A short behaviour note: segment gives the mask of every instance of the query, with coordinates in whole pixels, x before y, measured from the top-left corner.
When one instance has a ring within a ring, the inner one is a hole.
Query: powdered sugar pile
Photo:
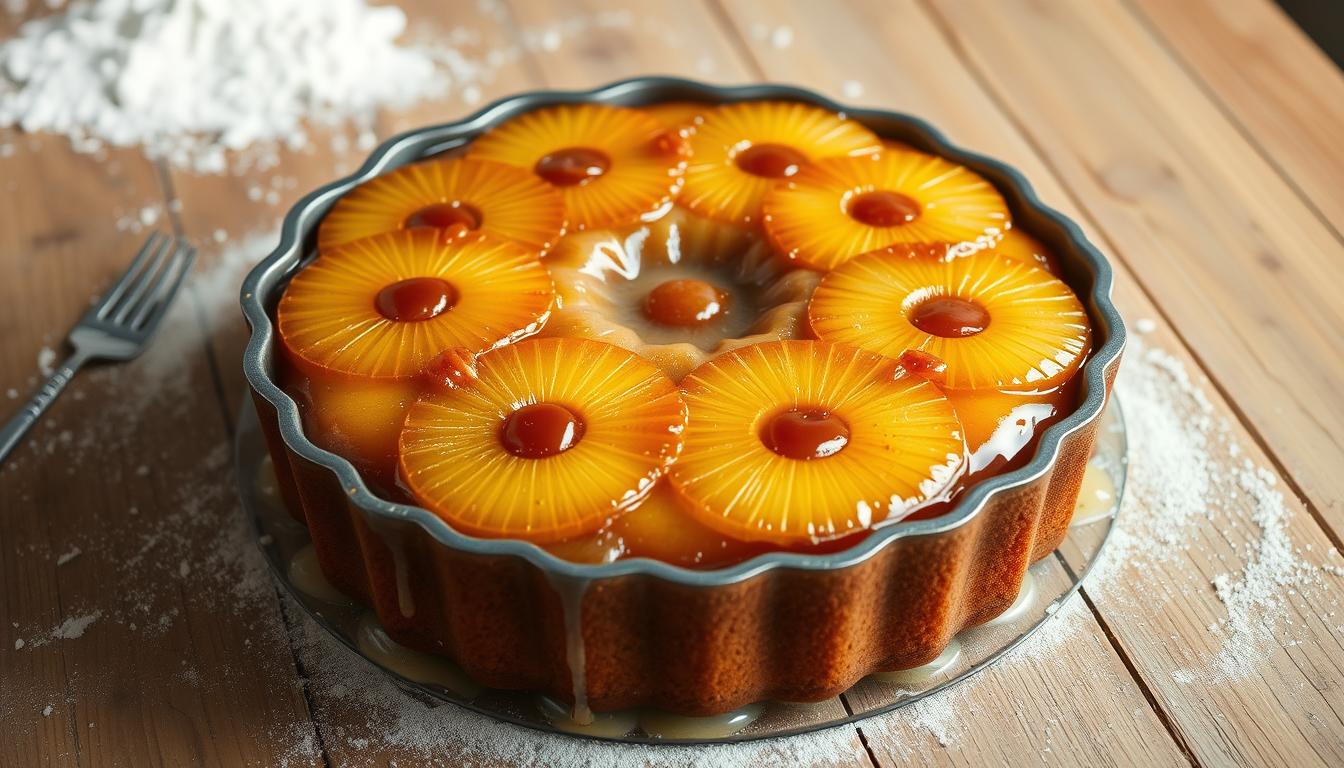
[[[0,47],[0,125],[65,134],[79,150],[91,151],[106,145],[144,147],[148,154],[206,173],[225,170],[226,150],[240,150],[260,142],[299,146],[307,141],[305,119],[333,125],[352,121],[367,129],[379,108],[404,106],[445,91],[449,80],[433,47],[398,44],[407,24],[405,14],[394,6],[371,6],[360,0],[99,0],[72,6],[66,13],[25,23],[18,36]]]

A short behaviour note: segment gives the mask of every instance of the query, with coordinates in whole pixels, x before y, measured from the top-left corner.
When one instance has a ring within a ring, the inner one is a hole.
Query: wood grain
[[[1341,306],[1331,295],[1343,274],[1340,130],[1344,80],[1281,14],[1264,0],[1074,3],[856,0],[829,4],[730,0],[684,3],[513,0],[456,7],[418,0],[406,3],[414,27],[434,32],[473,29],[482,69],[462,77],[444,99],[378,118],[377,136],[459,117],[493,98],[536,87],[588,87],[637,74],[676,74],[715,81],[788,80],[858,103],[903,110],[929,118],[959,142],[1017,164],[1047,201],[1075,218],[1117,261],[1117,302],[1126,318],[1155,321],[1143,343],[1167,351],[1195,376],[1244,461],[1285,470],[1280,485],[1302,490],[1310,505],[1287,498],[1286,539],[1301,552],[1323,552],[1344,533],[1344,420]],[[293,630],[272,593],[233,595],[225,586],[244,564],[217,555],[239,549],[226,446],[243,385],[237,362],[245,335],[230,289],[248,262],[265,254],[281,213],[302,193],[358,166],[365,149],[338,152],[319,130],[307,152],[283,152],[275,169],[222,178],[161,171],[131,151],[79,157],[60,138],[18,137],[15,156],[0,159],[0,404],[34,387],[39,349],[56,346],[87,300],[118,273],[141,237],[130,222],[148,206],[159,227],[172,223],[205,247],[193,293],[175,309],[171,333],[139,362],[82,376],[0,478],[0,765],[135,764],[417,764],[424,753],[365,738],[367,714],[317,685],[304,692],[286,635]],[[1221,681],[1180,674],[1192,660],[1218,653],[1219,639],[1206,628],[1226,614],[1209,581],[1247,565],[1256,533],[1247,498],[1210,499],[1231,526],[1198,528],[1185,549],[1149,568],[1123,568],[1092,589],[1056,652],[999,664],[924,708],[862,723],[847,742],[855,760],[878,764],[1341,764],[1344,754],[1344,652],[1333,602],[1314,595],[1286,600],[1292,641],[1268,648],[1253,677]],[[99,613],[81,634],[63,622]]]
[[[1337,193],[1344,174],[1344,148],[1338,138],[1344,134],[1344,74],[1277,5],[1259,0],[1187,0],[1178,3],[1159,0],[1127,0],[1149,30],[1229,114],[1255,147],[1297,188],[1304,203],[1321,214],[1338,234],[1344,230],[1344,199]]]
[[[914,3],[880,3],[875,0],[825,8],[797,2],[786,9],[762,2],[727,2],[726,13],[739,30],[748,31],[753,20],[771,14],[775,22],[811,32],[785,50],[743,34],[766,75],[826,89],[852,73],[899,71],[904,77],[865,77],[860,102],[883,104],[927,117],[960,142],[1003,159],[1022,169],[1047,203],[1077,218],[1099,243],[1118,251],[1116,301],[1132,326],[1138,317],[1153,321],[1158,329],[1146,335],[1146,342],[1172,352],[1189,371],[1200,369],[1125,266],[1149,263],[1155,256],[1140,245],[1122,242],[1080,210],[1072,188],[1068,192],[1012,118],[991,97],[944,36],[945,25]],[[1136,596],[1148,590],[1160,595],[1178,576],[1183,584],[1192,573],[1205,575],[1199,590],[1180,594],[1189,612],[1175,608],[1163,618],[1165,633],[1150,633],[1142,616],[1146,604],[1141,599],[1125,608],[1116,601],[1097,599],[1100,615],[1112,632],[1124,632],[1132,642],[1116,641],[1142,679],[1164,695],[1156,703],[1164,720],[1174,722],[1178,741],[1198,732],[1196,758],[1219,762],[1235,754],[1250,759],[1276,748],[1314,765],[1326,734],[1304,734],[1295,729],[1261,731],[1257,725],[1265,710],[1284,707],[1278,700],[1281,691],[1314,691],[1324,677],[1290,664],[1270,665],[1261,678],[1223,687],[1206,680],[1178,686],[1169,677],[1180,646],[1172,648],[1168,638],[1176,636],[1191,647],[1206,648],[1212,642],[1206,627],[1225,610],[1207,584],[1214,575],[1204,558],[1220,556],[1226,568],[1244,560],[1247,550],[1207,543],[1214,555],[1194,552],[1158,572],[1129,574]],[[1300,503],[1290,498],[1290,533],[1295,545],[1321,552],[1330,547],[1329,540]],[[1325,685],[1328,693],[1303,697],[1309,701],[1289,704],[1289,719],[1315,719],[1331,723],[1339,698]],[[1000,18],[996,38],[1030,39],[1030,16],[1024,15],[1017,33],[1008,17]],[[1311,650],[1313,662],[1328,670],[1335,662],[1334,643],[1324,639]],[[1215,414],[1233,424],[1238,419],[1226,401],[1210,393]],[[1268,466],[1269,458],[1258,449],[1245,451],[1252,462]],[[1316,638],[1328,627],[1319,617],[1305,633]],[[1240,428],[1233,433],[1244,449],[1255,442]],[[994,46],[1002,43],[976,40],[975,45]],[[1217,710],[1202,703],[1219,700]]]
[[[975,2],[952,0],[936,3],[943,24],[1008,115],[1069,188],[1080,206],[1100,227],[1178,333],[1336,533],[1344,530],[1344,475],[1337,470],[1344,451],[1344,401],[1337,394],[1344,377],[1344,305],[1332,292],[1344,279],[1344,246],[1218,107],[1127,10],[1113,0],[1095,3]]]
[[[228,599],[193,591],[184,576],[192,569],[218,568],[220,579],[234,576],[240,564],[218,560],[220,538],[237,519],[237,502],[216,484],[214,475],[229,477],[228,442],[215,406],[201,330],[183,303],[166,324],[172,326],[138,362],[84,372],[0,471],[0,584],[0,681],[1,765],[135,764],[140,765],[274,763],[286,758],[292,735],[312,731],[304,700],[292,684],[294,673],[284,635],[269,631],[279,623],[272,602]],[[62,138],[18,138],[22,151],[0,163],[0,259],[5,275],[0,292],[0,390],[27,394],[34,388],[40,347],[63,354],[62,337],[90,303],[128,264],[144,235],[118,228],[118,219],[164,205],[157,169],[131,151],[74,156]],[[183,396],[194,390],[207,393],[202,400]]]

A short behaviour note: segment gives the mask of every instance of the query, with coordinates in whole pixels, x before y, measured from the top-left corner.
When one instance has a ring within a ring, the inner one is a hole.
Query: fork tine
[[[134,259],[118,280],[100,300],[94,310],[94,316],[102,318],[115,306],[140,271],[145,261],[155,249],[156,244],[162,236],[160,232],[156,231],[151,233]]]
[[[121,325],[125,322],[147,293],[149,288],[168,263],[176,240],[167,236],[156,249],[152,259],[148,261],[107,318],[110,322]]]
[[[161,270],[146,298],[130,320],[130,327],[137,332],[150,333],[162,318],[191,268],[196,255],[195,249],[178,240],[171,262]],[[170,272],[174,275],[168,280]]]

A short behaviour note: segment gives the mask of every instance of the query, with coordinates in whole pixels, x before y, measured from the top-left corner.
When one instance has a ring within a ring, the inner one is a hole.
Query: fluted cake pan
[[[286,215],[278,248],[250,272],[241,288],[241,306],[252,331],[243,362],[286,506],[308,526],[323,573],[334,586],[373,607],[389,635],[400,644],[450,658],[484,686],[537,691],[571,702],[577,711],[652,707],[690,715],[719,713],[759,700],[810,701],[834,696],[870,673],[915,667],[936,658],[960,630],[992,619],[1013,603],[1029,565],[1053,551],[1066,533],[1124,345],[1125,328],[1111,300],[1112,268],[1072,221],[1041,203],[1023,175],[1004,163],[956,146],[919,118],[888,111],[848,108],[812,92],[783,85],[718,86],[651,76],[580,92],[540,91],[506,98],[463,120],[406,132],[383,143],[356,173],[309,193]],[[882,135],[959,162],[990,180],[1005,197],[1014,220],[1055,252],[1062,275],[1090,313],[1094,348],[1081,370],[1076,408],[1042,432],[1025,466],[977,482],[941,517],[886,524],[847,550],[827,554],[769,553],[717,570],[693,570],[650,559],[627,559],[599,565],[567,562],[528,542],[464,536],[424,508],[379,498],[348,460],[317,446],[304,432],[299,406],[278,384],[278,355],[273,310],[289,278],[314,255],[317,225],[335,200],[358,184],[402,165],[461,147],[483,131],[523,112],[547,105],[588,102],[636,106],[668,101],[728,102],[759,99],[795,100],[846,114]]]

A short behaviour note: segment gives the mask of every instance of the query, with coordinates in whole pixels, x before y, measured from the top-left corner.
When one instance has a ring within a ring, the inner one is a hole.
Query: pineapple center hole
[[[584,431],[584,422],[567,407],[553,403],[541,402],[521,407],[506,417],[502,423],[499,438],[502,445],[509,453],[523,458],[538,459],[557,455],[571,448],[579,442]]]
[[[688,327],[700,326],[721,317],[727,310],[729,295],[709,282],[697,279],[674,279],[660,283],[647,294],[643,303],[643,310],[646,316],[653,321],[667,326]]]
[[[421,228],[429,228],[441,230],[447,233],[458,234],[480,228],[482,220],[480,212],[474,207],[458,200],[448,203],[436,203],[420,208],[405,218],[403,225],[404,229]]]
[[[542,157],[536,164],[534,169],[537,174],[550,183],[557,186],[573,186],[583,184],[607,172],[612,164],[609,156],[600,150],[586,147],[571,147],[558,150]]]
[[[957,297],[940,296],[927,299],[914,307],[909,316],[911,323],[922,332],[945,338],[961,338],[975,335],[985,330],[990,322],[990,314],[980,305],[970,300]]]
[[[850,217],[859,222],[872,227],[889,227],[902,225],[914,221],[921,213],[921,206],[916,200],[902,193],[886,190],[876,190],[855,195],[848,204],[847,211]]]
[[[400,322],[416,322],[429,320],[452,308],[460,298],[457,289],[447,281],[436,277],[417,277],[399,281],[386,286],[377,293],[374,301],[376,310],[387,319]]]
[[[807,161],[807,157],[794,148],[785,145],[769,143],[753,145],[737,153],[733,159],[738,167],[747,173],[763,178],[785,178],[793,176]]]
[[[766,420],[761,435],[762,442],[772,451],[787,458],[798,460],[806,460],[826,458],[839,452],[849,443],[850,431],[848,424],[839,416],[823,409],[809,408],[795,408],[778,413]]]

